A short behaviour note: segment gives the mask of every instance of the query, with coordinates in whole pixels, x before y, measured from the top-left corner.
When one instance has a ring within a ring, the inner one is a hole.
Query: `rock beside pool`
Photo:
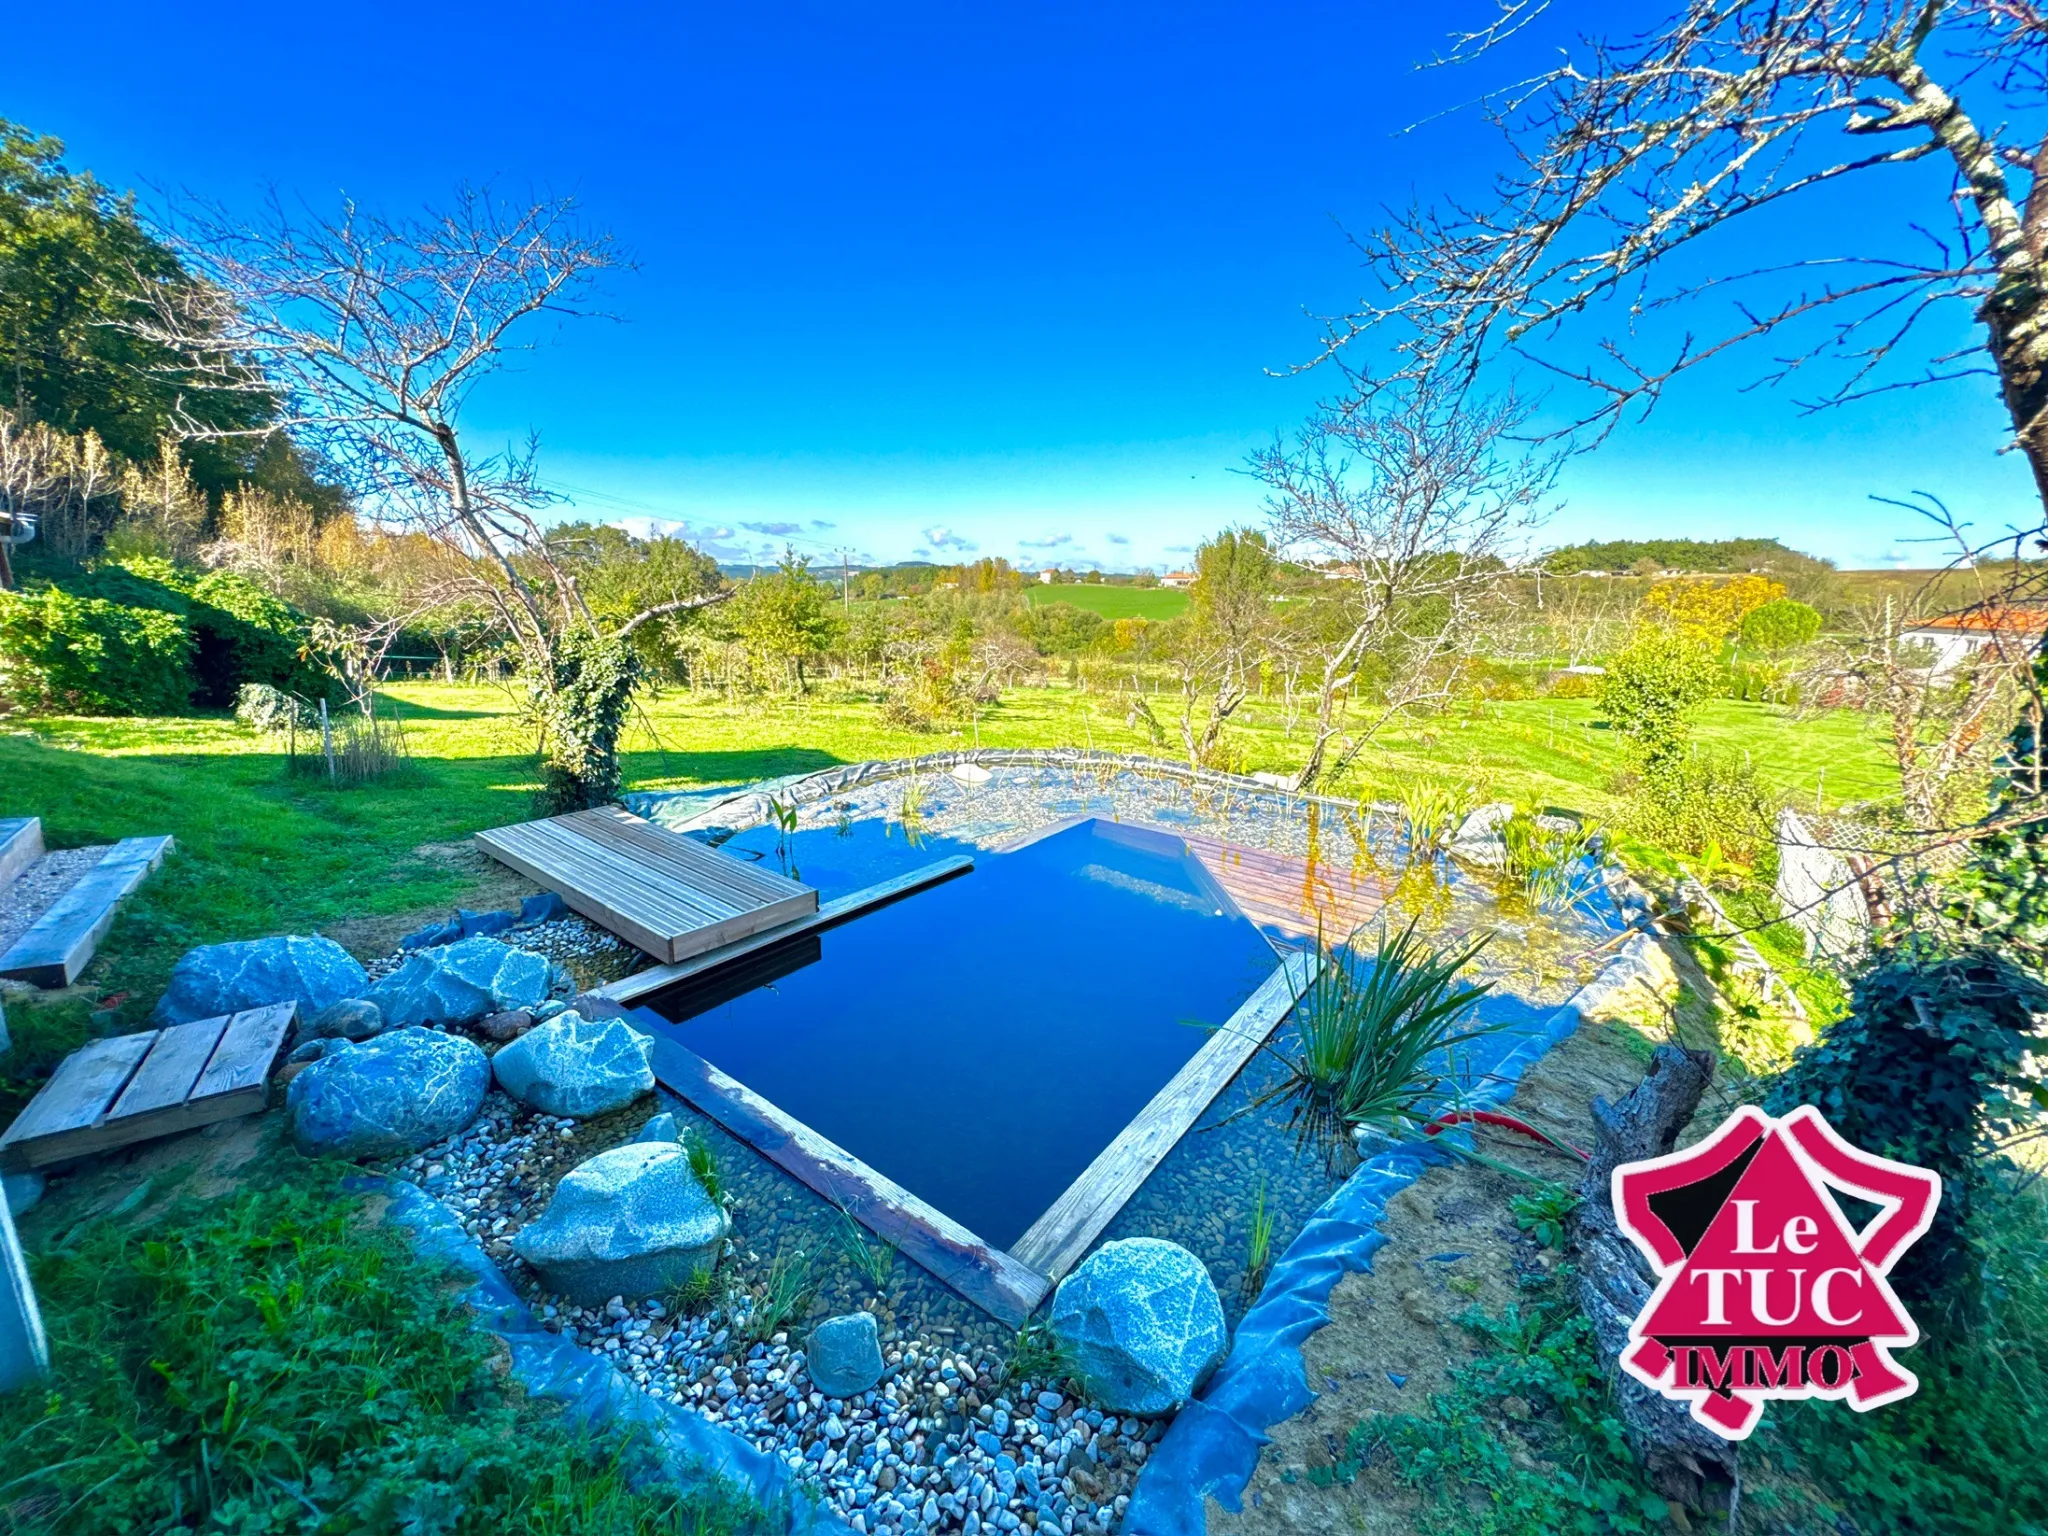
[[[1510,802],[1491,802],[1477,808],[1462,821],[1447,848],[1448,853],[1463,861],[1486,868],[1498,868],[1505,865],[1507,854],[1503,828],[1514,816],[1515,808]]]
[[[829,1398],[850,1399],[877,1386],[884,1372],[877,1322],[873,1314],[861,1311],[825,1320],[811,1334],[806,1363],[814,1388]]]
[[[314,1014],[304,1025],[300,1033],[300,1040],[333,1039],[361,1041],[382,1033],[387,1025],[381,1010],[375,1003],[363,998],[348,998],[332,1004]]]
[[[362,994],[369,983],[363,967],[338,944],[321,937],[285,936],[202,946],[188,951],[174,966],[169,987],[157,1003],[152,1022],[162,1027],[290,1001],[298,1002],[302,1016],[316,1013],[339,1001]]]
[[[354,1158],[399,1157],[414,1153],[467,1127],[479,1111],[491,1081],[490,1061],[473,1042],[445,1034],[408,1026],[327,1054],[292,1078],[285,1097],[294,1139],[303,1152]]]
[[[654,1089],[654,1078],[650,1064],[652,1040],[619,1019],[587,1020],[572,1010],[533,1028],[498,1052],[491,1063],[498,1082],[509,1094],[543,1113],[580,1119],[621,1108]]]
[[[500,1043],[507,1043],[518,1038],[532,1028],[537,1021],[533,1012],[522,1008],[501,1011],[484,1016],[476,1025],[477,1030],[487,1038]]]
[[[464,1024],[500,1011],[536,1007],[549,998],[557,980],[557,968],[545,957],[511,947],[487,937],[477,937],[415,953],[365,995],[382,1009],[388,1023],[399,1027],[426,1024]]]
[[[1188,1250],[1160,1239],[1138,1238],[1104,1244],[1059,1285],[1050,1320],[1052,1332],[1095,1402],[1116,1412],[1151,1416],[1174,1412],[1188,1401],[1228,1352],[1228,1335],[1220,1298],[1204,1264]]]
[[[634,1143],[679,1143],[682,1137],[674,1112],[664,1111],[651,1117],[634,1137]]]
[[[681,1146],[637,1141],[597,1154],[562,1178],[544,1214],[523,1228],[512,1241],[513,1251],[538,1271],[549,1286],[578,1306],[600,1306],[613,1296],[635,1299],[658,1293],[716,1265],[731,1221],[693,1174]]]

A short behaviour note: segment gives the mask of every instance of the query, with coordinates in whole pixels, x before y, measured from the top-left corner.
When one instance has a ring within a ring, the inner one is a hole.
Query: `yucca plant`
[[[1359,953],[1357,933],[1341,947],[1324,945],[1316,977],[1295,1007],[1294,1053],[1270,1046],[1285,1066],[1280,1079],[1255,1101],[1256,1105],[1292,1100],[1291,1125],[1304,1137],[1370,1126],[1392,1135],[1425,1122],[1421,1107],[1443,1082],[1445,1051],[1493,1032],[1494,1025],[1465,1026],[1492,984],[1459,981],[1459,972],[1485,948],[1487,936],[1453,949],[1439,950],[1419,936],[1413,920],[1396,934],[1383,926],[1371,957]]]

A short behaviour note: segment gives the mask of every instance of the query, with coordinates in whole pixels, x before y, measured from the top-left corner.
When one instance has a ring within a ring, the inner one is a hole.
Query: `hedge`
[[[188,708],[192,690],[190,664],[193,642],[185,619],[176,613],[130,606],[50,588],[31,593],[0,591],[0,691],[16,707],[83,714],[168,714]]]

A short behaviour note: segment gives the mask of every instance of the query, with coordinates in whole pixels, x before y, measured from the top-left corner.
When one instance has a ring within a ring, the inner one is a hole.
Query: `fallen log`
[[[1644,1080],[1616,1103],[1598,1097],[1592,1107],[1594,1139],[1577,1206],[1568,1223],[1570,1254],[1576,1269],[1578,1298],[1613,1384],[1620,1420],[1657,1493],[1690,1509],[1723,1515],[1732,1522],[1740,1488],[1736,1447],[1693,1419],[1685,1406],[1664,1397],[1619,1369],[1618,1359],[1630,1343],[1629,1328],[1654,1291],[1654,1278],[1634,1245],[1618,1228],[1611,1198],[1611,1173],[1621,1164],[1670,1153],[1696,1111],[1713,1072],[1709,1054],[1668,1044],[1658,1047]]]

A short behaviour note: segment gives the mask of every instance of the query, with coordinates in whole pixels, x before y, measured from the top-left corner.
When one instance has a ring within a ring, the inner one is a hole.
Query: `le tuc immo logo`
[[[1913,1394],[1918,1382],[1890,1353],[1917,1343],[1920,1333],[1884,1277],[1911,1243],[1927,1231],[1940,1196],[1940,1178],[1926,1170],[1872,1155],[1845,1143],[1810,1105],[1779,1118],[1744,1106],[1703,1142],[1668,1156],[1621,1165],[1612,1174],[1612,1198],[1619,1225],[1648,1259],[1660,1283],[1634,1323],[1620,1364],[1635,1378],[1689,1407],[1699,1422],[1732,1441],[1747,1438],[1769,1399],[1829,1397],[1863,1412]],[[1879,1208],[1858,1230],[1831,1191],[1839,1191]]]

